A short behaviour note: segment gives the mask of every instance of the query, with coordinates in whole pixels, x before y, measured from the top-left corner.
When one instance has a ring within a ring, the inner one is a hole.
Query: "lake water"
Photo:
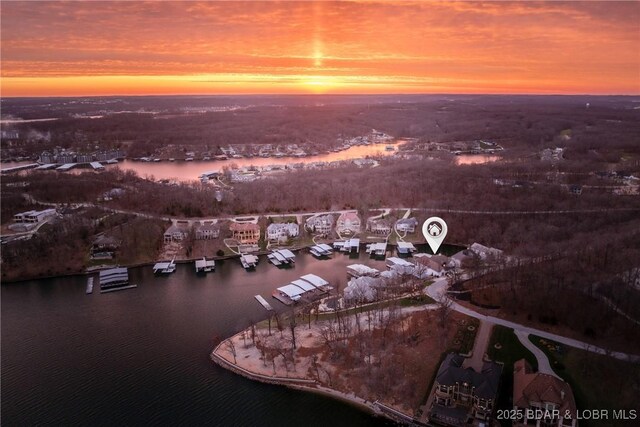
[[[275,309],[284,310],[284,306],[271,297],[272,289],[308,273],[313,273],[344,287],[347,281],[346,266],[357,261],[384,270],[384,262],[370,259],[363,253],[358,261],[340,253],[327,260],[317,260],[307,254],[298,253],[295,268],[278,269],[262,258],[255,272],[245,272],[237,259],[218,262],[215,272],[204,276],[195,275],[193,263],[179,265],[175,273],[165,277],[155,277],[150,266],[130,269],[130,281],[139,285],[136,289],[100,294],[97,285],[93,294],[85,295],[86,276],[59,278],[1,285],[2,379],[1,422],[3,426],[46,425],[138,425],[305,426],[362,426],[389,425],[386,420],[373,417],[347,404],[321,396],[253,382],[214,365],[209,358],[216,336],[226,337],[264,316],[266,312],[253,296],[260,293]]]
[[[273,158],[275,157],[265,158],[259,157],[204,161],[179,161],[145,162],[125,160],[118,164],[120,168],[134,171],[141,177],[152,176],[156,179],[173,179],[184,182],[198,180],[200,175],[205,172],[220,171],[225,167],[234,167],[265,166],[278,164],[283,165],[297,163],[331,162],[348,160],[370,156],[390,155],[395,152],[386,149],[387,145],[393,145],[397,148],[397,142],[388,144],[377,144],[357,146],[353,146],[343,151],[298,158],[290,157]]]

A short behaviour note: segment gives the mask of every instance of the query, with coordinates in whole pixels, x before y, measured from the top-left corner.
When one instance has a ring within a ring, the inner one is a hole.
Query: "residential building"
[[[416,254],[414,258],[415,258],[416,266],[421,266],[415,268],[421,268],[425,270],[424,273],[431,276],[440,277],[445,274],[446,271],[450,269],[453,263],[449,258],[445,256],[439,255],[428,256],[427,254]]]
[[[267,236],[269,240],[273,240],[282,241],[286,240],[292,237],[297,237],[299,234],[299,228],[298,224],[294,223],[272,223],[267,228]]]
[[[474,265],[479,258],[474,252],[466,249],[454,254],[450,259],[455,263],[455,267],[460,268],[467,268]]]
[[[478,256],[479,256],[481,260],[485,261],[491,259],[496,259],[502,257],[503,251],[495,248],[491,248],[477,243],[473,243],[468,249],[473,252]]]
[[[546,427],[550,426],[565,427],[575,427],[577,423],[577,409],[572,390],[569,384],[553,375],[539,373],[534,373],[532,368],[524,358],[514,363],[513,401],[515,414],[522,414],[521,418],[514,420],[513,426],[529,426]],[[572,416],[564,418],[568,413]]]
[[[165,231],[164,236],[164,242],[167,243],[175,241],[180,241],[186,238],[189,232],[189,224],[185,221],[178,221],[173,224]]]
[[[20,213],[14,215],[14,221],[20,223],[38,223],[43,221],[49,217],[55,215],[56,211],[54,208],[47,209],[38,211],[36,210],[32,210]]]
[[[209,240],[219,238],[220,230],[218,225],[212,221],[203,221],[194,223],[195,235],[195,240]]]
[[[392,224],[391,221],[381,218],[376,218],[374,219],[369,219],[367,222],[367,231],[376,234],[386,235],[390,233],[392,228]]]
[[[325,215],[321,215],[312,217],[306,220],[306,225],[307,229],[313,233],[324,235],[328,235],[331,233],[334,223],[334,217],[329,214]]]
[[[233,239],[237,240],[242,244],[257,244],[260,238],[260,229],[259,225],[251,223],[241,223],[233,222],[230,226],[230,231],[231,229]]]
[[[432,405],[429,411],[429,420],[440,425],[452,426],[475,425],[482,423],[490,426],[498,392],[499,381],[503,366],[494,362],[483,362],[482,371],[478,372],[471,367],[463,367],[464,357],[450,352],[445,358],[438,370],[432,391]]]
[[[361,224],[361,220],[356,212],[344,212],[338,217],[336,230],[337,229],[338,233],[343,233],[347,234],[360,232]]]
[[[101,233],[94,241],[91,248],[91,259],[112,259],[115,255],[115,253],[120,246],[121,242],[112,236],[107,236]]]
[[[397,231],[399,232],[414,233],[418,222],[415,218],[405,218],[398,220],[395,225]]]

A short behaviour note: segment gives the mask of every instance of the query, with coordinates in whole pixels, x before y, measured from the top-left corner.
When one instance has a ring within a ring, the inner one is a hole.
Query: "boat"
[[[176,266],[173,258],[170,262],[160,262],[155,264],[153,268],[154,274],[169,274],[175,272]]]
[[[210,272],[215,270],[215,260],[208,260],[204,257],[203,256],[202,260],[196,260],[195,263],[195,267],[196,273],[200,273],[203,272],[205,273]]]
[[[118,267],[100,271],[99,278],[101,293],[109,292],[138,287],[137,285],[129,283],[128,269],[125,267]]]

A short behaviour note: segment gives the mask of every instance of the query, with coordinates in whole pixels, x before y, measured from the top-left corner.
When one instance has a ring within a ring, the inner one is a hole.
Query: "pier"
[[[255,299],[267,310],[269,311],[273,311],[273,307],[260,295],[255,295]]]
[[[203,273],[214,271],[215,267],[215,260],[207,260],[207,259],[203,257],[202,260],[196,260],[195,263],[195,269],[196,273],[205,272]]]

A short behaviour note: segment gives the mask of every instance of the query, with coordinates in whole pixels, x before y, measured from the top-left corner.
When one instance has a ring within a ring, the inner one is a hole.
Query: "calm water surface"
[[[320,261],[299,252],[294,269],[277,269],[262,258],[255,272],[245,272],[236,259],[217,263],[216,272],[197,277],[192,263],[178,266],[176,273],[165,277],[154,277],[150,266],[130,269],[130,278],[139,288],[104,294],[85,294],[86,277],[59,278],[1,285],[2,323],[1,421],[3,426],[26,425],[190,425],[259,426],[386,425],[386,420],[373,417],[347,404],[316,395],[250,381],[215,366],[209,358],[215,336],[226,337],[248,324],[265,316],[265,309],[252,297],[261,293],[278,311],[286,308],[270,296],[273,289],[307,273],[313,273],[344,287],[347,281],[346,266],[357,261],[384,270],[384,262],[371,260],[364,253],[359,260],[338,253],[330,260]]]

